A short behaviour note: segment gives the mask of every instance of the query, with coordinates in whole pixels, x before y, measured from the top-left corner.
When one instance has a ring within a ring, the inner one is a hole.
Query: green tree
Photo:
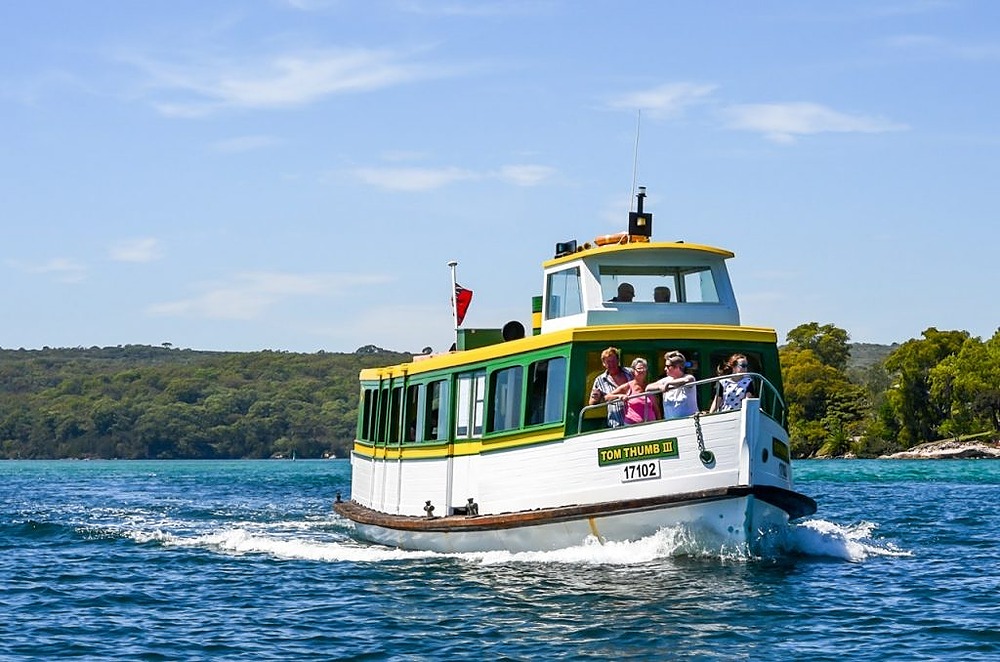
[[[953,394],[952,389],[942,387],[932,394],[931,371],[949,357],[959,353],[969,336],[966,331],[939,331],[932,326],[922,333],[923,339],[912,339],[902,344],[887,357],[884,365],[892,380],[886,399],[887,407],[880,408],[880,415],[891,417],[892,421],[884,421],[884,429],[898,429],[898,442],[905,448],[939,438],[941,432],[940,427],[949,417],[952,409]]]
[[[956,436],[987,431],[1000,432],[1000,329],[993,337],[984,343],[978,338],[966,338],[958,353],[946,357],[929,370],[930,392],[931,398],[936,401],[950,404],[947,419],[940,424],[941,434]]]
[[[847,373],[847,364],[850,357],[849,335],[846,331],[830,324],[822,325],[812,322],[793,328],[787,335],[787,344],[780,349],[780,356],[785,395],[789,408],[789,423],[792,451],[796,457],[841,455],[850,451],[855,438],[859,436],[871,400],[864,388],[851,382]]]
[[[820,325],[816,322],[811,322],[797,326],[787,333],[786,339],[789,346],[794,349],[809,350],[813,351],[822,363],[840,371],[846,370],[848,360],[850,356],[849,336],[846,330],[837,327],[831,324]]]
[[[840,455],[847,452],[867,412],[867,399],[863,388],[850,382],[844,371],[823,363],[813,350],[796,348],[790,345],[780,349],[785,396],[789,409],[789,422],[792,451],[796,457],[809,457],[817,455]]]

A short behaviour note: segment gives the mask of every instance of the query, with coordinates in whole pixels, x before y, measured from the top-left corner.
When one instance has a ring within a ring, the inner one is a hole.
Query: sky
[[[646,185],[655,240],[709,244],[735,252],[728,264],[744,324],[774,328],[782,342],[790,329],[811,321],[843,327],[854,342],[902,343],[932,326],[988,338],[1000,327],[998,197],[1000,166],[1000,4],[989,0],[734,1],[458,0],[46,0],[0,3],[0,346],[6,349],[140,344],[229,351],[349,352],[368,344],[399,351],[445,350],[454,338],[448,261],[457,260],[457,281],[475,293],[463,327],[496,328],[517,319],[530,329],[532,296],[542,293],[541,263],[552,257],[555,243],[625,230],[634,185]]]

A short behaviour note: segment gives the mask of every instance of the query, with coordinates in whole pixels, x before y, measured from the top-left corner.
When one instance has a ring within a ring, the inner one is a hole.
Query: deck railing
[[[772,383],[759,373],[741,373],[741,376],[752,376],[756,397],[760,399],[762,412],[777,422],[783,427],[787,428],[787,408],[781,396]],[[577,434],[581,434],[585,414],[590,411],[597,410],[606,410],[608,406],[615,405],[624,407],[629,400],[637,398],[648,398],[650,394],[661,397],[662,391],[654,390],[627,396],[620,400],[584,406],[579,412]],[[731,379],[733,375],[721,375],[693,382],[679,388],[695,388],[708,384],[715,384],[724,379]],[[718,387],[712,387],[712,394],[713,402],[718,393]],[[716,410],[715,414],[727,410]],[[644,421],[649,423],[654,421]]]

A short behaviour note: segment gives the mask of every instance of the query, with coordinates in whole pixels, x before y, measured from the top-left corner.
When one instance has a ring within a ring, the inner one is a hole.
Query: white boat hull
[[[757,399],[747,399],[742,410],[685,419],[677,419],[592,433],[528,447],[440,460],[410,461],[353,456],[352,501],[335,504],[335,511],[353,521],[360,539],[395,547],[439,552],[538,551],[575,546],[592,537],[602,542],[638,540],[665,528],[685,527],[707,547],[746,550],[754,554],[763,535],[794,518],[815,512],[815,502],[794,492],[787,454],[776,450],[787,445],[787,434],[778,423],[761,413]],[[639,449],[633,459],[611,458],[611,448]],[[664,448],[671,442],[675,452],[650,459],[645,449]],[[469,515],[464,507],[471,498],[479,512]],[[428,517],[427,505],[435,506]]]
[[[354,522],[358,536],[364,540],[398,548],[449,553],[485,552],[503,550],[513,552],[546,551],[581,545],[591,537],[600,543],[631,541],[653,535],[661,530],[681,528],[697,539],[700,548],[757,554],[767,534],[787,524],[789,517],[785,511],[752,494],[663,506],[659,508],[590,516],[562,521],[470,530],[448,527],[443,521],[440,529],[418,530],[395,528],[389,525]]]

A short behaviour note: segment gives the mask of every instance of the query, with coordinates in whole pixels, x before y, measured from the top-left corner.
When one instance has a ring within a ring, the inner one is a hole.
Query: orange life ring
[[[620,232],[622,233],[611,234],[595,237],[594,242],[597,246],[601,246],[614,244],[625,243],[628,237],[628,232]]]

